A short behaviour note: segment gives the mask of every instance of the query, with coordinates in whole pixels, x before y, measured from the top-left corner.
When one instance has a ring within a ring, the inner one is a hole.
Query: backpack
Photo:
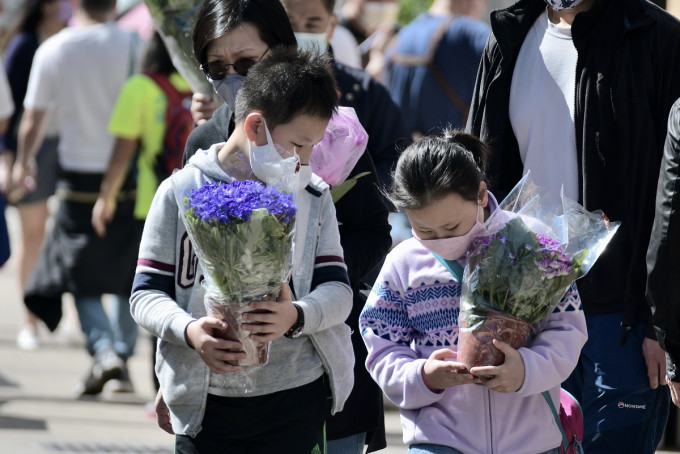
[[[559,415],[556,410],[548,391],[542,393],[551,409],[556,422],[562,434],[563,440],[560,449],[561,454],[583,454],[584,452],[581,442],[583,440],[584,426],[583,414],[580,405],[574,396],[564,389],[560,389],[560,402]]]
[[[159,183],[172,174],[174,170],[182,168],[182,162],[185,146],[189,135],[194,128],[194,123],[190,111],[192,91],[179,91],[170,81],[168,76],[158,73],[146,72],[145,75],[152,79],[165,94],[167,98],[167,104],[165,122],[166,127],[162,151],[158,154],[154,169]]]

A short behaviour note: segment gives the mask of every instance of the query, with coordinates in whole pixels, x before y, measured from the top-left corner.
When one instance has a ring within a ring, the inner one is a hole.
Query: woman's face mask
[[[414,237],[425,247],[432,252],[447,260],[455,260],[464,256],[472,241],[477,237],[484,233],[486,229],[483,223],[483,210],[478,201],[477,214],[475,223],[469,231],[462,235],[436,239],[420,239],[415,231],[412,232]]]
[[[299,184],[300,176],[298,171],[301,170],[300,162],[295,150],[288,152],[283,150],[279,151],[280,148],[275,145],[265,122],[264,125],[266,134],[267,144],[259,146],[249,141],[249,152],[251,169],[254,175],[268,186],[273,186],[284,192],[293,193],[297,193]]]
[[[574,8],[581,4],[584,0],[544,0],[546,4],[555,10],[560,10]]]
[[[225,102],[234,113],[235,109],[235,101],[237,93],[241,88],[245,77],[237,73],[235,74],[227,74],[222,80],[216,80],[208,79],[213,86],[215,91]]]

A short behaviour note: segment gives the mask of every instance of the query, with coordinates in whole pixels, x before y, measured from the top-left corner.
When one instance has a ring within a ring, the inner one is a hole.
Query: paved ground
[[[84,349],[79,334],[66,323],[55,334],[41,333],[41,346],[37,351],[27,352],[17,349],[15,343],[21,312],[16,281],[16,264],[12,258],[0,272],[0,454],[108,453],[171,454],[173,450],[173,438],[157,428],[155,420],[145,412],[145,406],[154,396],[150,367],[150,342],[147,334],[141,332],[136,355],[130,359],[129,367],[136,391],[134,395],[116,396],[105,393],[101,398],[90,400],[77,400],[72,397],[72,388],[90,366],[90,360]],[[402,443],[398,415],[391,407],[387,412],[388,448],[380,452],[386,454],[405,454],[406,450]],[[16,229],[16,213],[10,207],[7,212],[12,240],[15,245],[18,236]],[[65,301],[66,319],[73,315],[72,301]]]

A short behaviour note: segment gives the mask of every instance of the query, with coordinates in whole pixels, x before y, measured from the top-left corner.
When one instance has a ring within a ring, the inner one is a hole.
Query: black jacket
[[[378,177],[381,171],[376,171],[372,157],[382,166],[383,178],[388,178],[391,167],[396,163],[401,145],[400,134],[407,134],[399,109],[393,102],[385,88],[363,71],[335,63],[335,75],[341,94],[340,105],[354,108],[361,123],[369,134],[368,148],[350,173],[350,177],[368,171],[370,175],[359,178],[355,187],[336,203],[336,211],[345,261],[354,293],[353,309],[346,322],[352,329],[352,342],[355,355],[355,384],[342,412],[327,418],[327,439],[332,440],[362,432],[367,432],[368,453],[386,447],[382,392],[369,375],[364,365],[367,353],[358,328],[358,319],[365,302],[362,292],[362,278],[382,262],[391,246],[390,226],[387,220],[388,211],[379,188]],[[184,162],[199,149],[207,149],[213,144],[226,141],[234,127],[231,112],[224,104],[214,114],[212,118],[192,131],[186,144]]]
[[[648,271],[647,296],[653,312],[653,322],[658,341],[666,352],[668,377],[674,381],[680,381],[680,375],[676,369],[680,364],[680,158],[680,98],[671,109],[668,121],[668,128],[657,191],[656,213],[647,258]]]
[[[636,322],[650,320],[650,309],[645,300],[646,256],[654,212],[655,192],[666,129],[666,121],[671,105],[680,95],[680,22],[659,8],[644,0],[598,0],[589,11],[579,14],[572,25],[572,36],[577,51],[575,117],[580,191],[579,202],[591,211],[600,209],[612,220],[621,221],[621,226],[607,248],[587,275],[577,282],[586,314],[624,312],[622,323],[626,327]],[[515,62],[524,39],[535,20],[546,8],[543,0],[521,0],[509,8],[491,13],[492,34],[482,57],[468,123],[469,130],[491,145],[493,152],[489,175],[492,190],[502,198],[522,176],[523,166],[508,115],[510,86]]]

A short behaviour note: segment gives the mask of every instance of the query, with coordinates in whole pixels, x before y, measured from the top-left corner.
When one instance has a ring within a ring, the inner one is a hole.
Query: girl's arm
[[[385,394],[393,403],[403,409],[415,409],[430,405],[441,399],[443,393],[430,390],[422,379],[422,371],[427,359],[420,357],[410,346],[414,336],[414,331],[410,323],[405,303],[400,293],[388,285],[394,281],[386,277],[391,264],[389,254],[387,260],[360,316],[359,325],[363,339],[368,351],[366,366],[369,372]]]
[[[529,347],[519,349],[525,368],[525,378],[524,383],[517,393],[521,395],[530,395],[539,393],[559,385],[567,379],[577,364],[581,350],[587,339],[587,331],[585,318],[577,288],[574,282],[553,312],[547,319],[545,325]]]

